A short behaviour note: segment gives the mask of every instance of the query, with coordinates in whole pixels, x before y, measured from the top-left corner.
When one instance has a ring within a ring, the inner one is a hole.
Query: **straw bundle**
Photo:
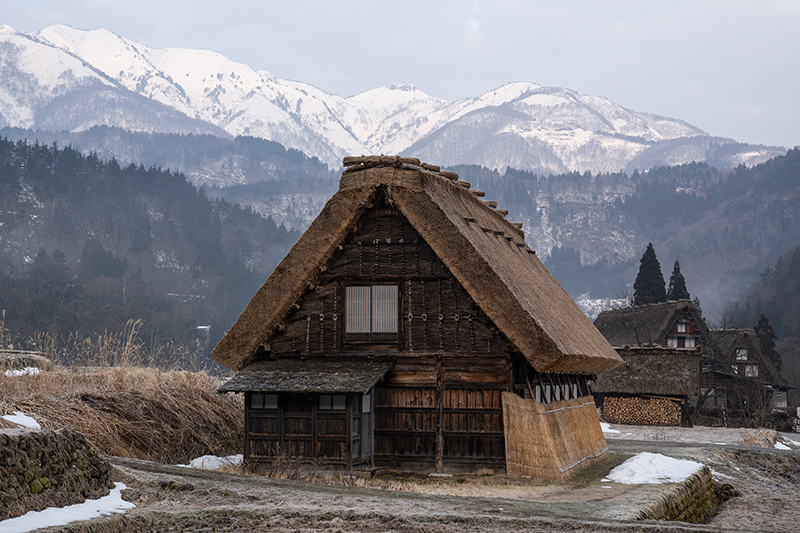
[[[568,479],[603,458],[608,450],[600,425],[596,407],[591,397],[586,396],[544,405],[534,400],[524,399],[512,393],[504,392],[502,397],[506,448],[506,468],[509,475],[527,475],[534,479],[556,481]]]

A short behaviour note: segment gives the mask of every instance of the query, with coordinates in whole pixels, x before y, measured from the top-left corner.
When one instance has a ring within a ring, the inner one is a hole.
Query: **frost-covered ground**
[[[800,434],[783,434],[772,430],[743,428],[729,428],[696,426],[691,428],[677,427],[621,425],[611,425],[602,421],[601,425],[605,438],[609,440],[657,441],[662,442],[707,444],[716,445],[753,446],[786,450],[800,450]]]

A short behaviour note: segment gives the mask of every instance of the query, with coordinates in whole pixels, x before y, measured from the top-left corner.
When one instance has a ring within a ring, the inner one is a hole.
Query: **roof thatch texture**
[[[539,372],[602,373],[622,363],[619,357],[525,243],[522,231],[469,190],[469,184],[458,180],[454,173],[438,172],[434,165],[422,165],[413,160],[391,157],[373,156],[368,158],[348,158],[338,191],[257,293],[234,325],[212,352],[213,357],[228,368],[239,369],[252,362],[258,345],[267,342],[280,322],[359,219],[380,188],[416,229],[483,311]]]
[[[352,393],[365,394],[393,367],[393,362],[379,362],[353,358],[341,359],[316,359],[302,360],[295,358],[270,361],[260,361],[250,365],[239,372],[219,388],[218,392],[243,392],[248,391],[274,393],[336,393],[345,394]]]
[[[698,334],[704,342],[708,339],[708,331],[695,303],[690,300],[673,301],[605,311],[601,312],[593,323],[613,347],[619,348],[624,346],[639,347],[661,344],[664,340],[672,327],[685,310],[692,316],[695,326],[699,329]]]
[[[699,364],[701,352],[692,350],[655,347],[637,347],[618,350],[625,363],[607,373],[597,377],[592,388],[592,392],[603,393],[641,394],[652,395],[687,396],[697,394],[699,386]]]

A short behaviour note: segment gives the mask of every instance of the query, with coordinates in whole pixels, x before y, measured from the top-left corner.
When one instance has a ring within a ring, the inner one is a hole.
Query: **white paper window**
[[[688,348],[694,348],[695,346],[695,337],[686,337],[685,340],[685,347]]]
[[[667,338],[668,342],[668,347],[670,348],[674,348],[678,347],[678,341],[677,337],[671,336]]]
[[[747,361],[748,359],[748,350],[745,348],[737,348],[736,351],[736,360],[739,361]]]
[[[677,324],[677,332],[681,333],[685,333],[686,331],[686,322],[682,321],[678,321]]]
[[[323,410],[342,410],[346,409],[346,395],[337,395],[321,394],[319,397],[318,409]]]
[[[787,393],[784,391],[775,391],[773,394],[773,408],[787,408]]]
[[[748,377],[758,377],[758,366],[752,365],[746,365],[745,368],[745,376]]]
[[[371,286],[346,286],[346,333],[397,333],[398,327],[398,287],[394,285],[375,285]]]
[[[251,394],[250,407],[252,409],[278,409],[278,394],[270,394],[254,393]]]
[[[371,395],[369,394],[365,394],[362,398],[362,413],[367,413],[371,412]]]

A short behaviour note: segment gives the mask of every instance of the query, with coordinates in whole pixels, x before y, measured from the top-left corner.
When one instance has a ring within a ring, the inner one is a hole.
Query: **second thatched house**
[[[484,470],[549,479],[567,478],[602,457],[607,451],[587,379],[617,367],[622,361],[525,243],[521,228],[455,174],[409,158],[374,156],[346,159],[340,187],[212,352],[213,358],[238,373],[219,390],[245,393],[245,458],[249,464],[304,460],[337,468],[360,469],[375,466],[435,471]]]
[[[593,394],[607,421],[614,423],[675,426],[689,424],[688,398],[698,394],[701,356],[709,341],[708,330],[695,303],[689,299],[600,312],[594,324],[624,360],[624,364],[612,371],[597,378],[593,386]]]
[[[779,370],[762,349],[761,345],[753,329],[715,329],[710,331],[710,337],[713,347],[713,357],[708,358],[701,374],[701,391],[706,407],[724,407],[734,413],[740,411],[749,415],[767,409],[787,407],[787,392],[790,388],[780,374]]]

